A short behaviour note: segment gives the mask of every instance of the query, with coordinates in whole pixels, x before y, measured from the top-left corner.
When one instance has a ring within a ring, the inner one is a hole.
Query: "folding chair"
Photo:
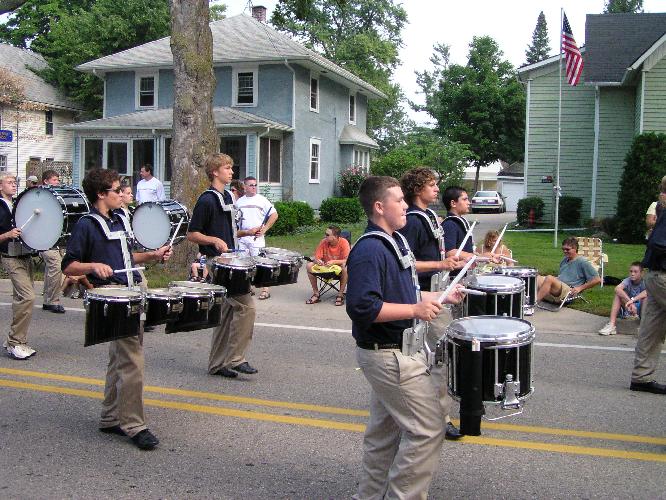
[[[577,237],[578,245],[579,245],[578,254],[588,259],[598,272],[601,278],[601,287],[603,287],[604,271],[604,266],[608,261],[608,255],[603,252],[603,244],[601,238],[583,237]]]
[[[324,295],[329,291],[334,290],[339,293],[340,289],[340,275],[333,272],[327,272],[325,273],[311,273],[316,277],[317,281],[318,289],[318,294],[321,301]]]

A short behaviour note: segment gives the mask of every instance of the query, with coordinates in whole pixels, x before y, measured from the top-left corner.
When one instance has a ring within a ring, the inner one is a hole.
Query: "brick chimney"
[[[266,23],[266,19],[267,11],[266,7],[262,6],[253,6],[252,9],[252,17],[259,21],[263,23]]]

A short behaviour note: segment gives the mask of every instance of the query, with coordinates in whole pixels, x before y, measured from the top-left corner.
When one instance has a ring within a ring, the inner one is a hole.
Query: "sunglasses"
[[[104,191],[111,192],[115,192],[117,194],[121,194],[122,190],[122,187],[118,187],[114,189],[107,189]]]
[[[244,186],[249,187],[257,187],[257,184],[247,184]]]

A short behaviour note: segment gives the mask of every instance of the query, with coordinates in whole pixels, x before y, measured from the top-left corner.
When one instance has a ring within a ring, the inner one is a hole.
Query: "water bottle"
[[[205,255],[201,255],[199,259],[198,276],[200,280],[203,280],[204,276],[204,269],[206,265],[206,257]]]

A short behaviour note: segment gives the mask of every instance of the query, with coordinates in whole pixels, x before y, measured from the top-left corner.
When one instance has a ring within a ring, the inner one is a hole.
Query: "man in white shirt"
[[[259,227],[254,236],[246,236],[239,239],[239,248],[247,251],[250,255],[255,256],[259,254],[259,249],[265,247],[265,240],[264,235],[275,222],[278,218],[278,214],[273,205],[267,198],[262,195],[257,193],[258,187],[258,183],[256,178],[251,176],[244,179],[245,190],[245,194],[236,201],[236,207],[241,210],[242,216],[240,227],[241,230],[247,230]],[[262,300],[266,299],[270,297],[270,293],[267,288],[263,288],[258,298]]]
[[[162,201],[166,199],[164,188],[161,182],[157,178],[153,177],[153,168],[151,164],[146,164],[140,168],[140,175],[142,180],[138,182],[136,192],[136,198],[137,204],[148,202]]]

